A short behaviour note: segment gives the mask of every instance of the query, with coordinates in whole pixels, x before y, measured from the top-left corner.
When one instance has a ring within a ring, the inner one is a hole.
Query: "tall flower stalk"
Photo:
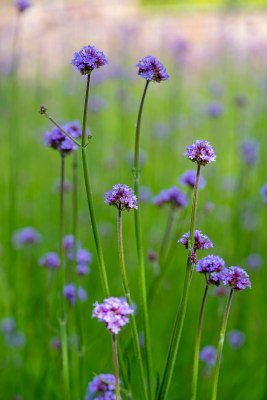
[[[132,209],[137,209],[137,198],[134,194],[132,189],[125,185],[118,184],[113,186],[113,190],[110,191],[105,194],[105,202],[116,207],[118,211],[118,243],[121,273],[123,288],[126,299],[129,305],[132,307],[132,301],[130,293],[125,264],[123,246],[122,223],[122,211],[126,210],[128,212]],[[137,363],[138,373],[142,388],[142,394],[144,399],[148,399],[143,365],[141,352],[139,343],[136,323],[134,313],[129,316],[131,328],[135,355]]]
[[[214,376],[213,375],[212,393],[211,400],[217,400],[217,394],[218,382],[220,366],[221,358],[223,347],[225,335],[227,322],[231,304],[232,298],[234,291],[241,291],[247,288],[247,287],[251,288],[251,283],[248,274],[242,268],[234,266],[223,272],[223,280],[222,278],[224,284],[230,286],[231,290],[228,299],[224,315],[218,343],[218,349],[216,362]]]
[[[180,341],[185,317],[189,295],[190,284],[194,266],[196,262],[196,246],[195,229],[196,211],[198,195],[198,190],[201,165],[205,165],[215,160],[216,158],[214,149],[210,146],[208,142],[197,140],[192,146],[188,146],[185,154],[188,158],[197,163],[196,183],[195,183],[191,214],[190,229],[187,239],[186,247],[188,248],[188,253],[186,269],[183,290],[182,297],[179,305],[168,351],[162,378],[158,391],[156,396],[157,400],[166,400],[172,377]]]
[[[117,346],[116,335],[114,334],[112,335],[113,353],[114,367],[115,379],[116,387],[115,385],[116,400],[120,400],[120,396],[119,379],[119,368],[118,361]]]
[[[139,197],[140,178],[139,162],[140,136],[141,121],[144,103],[148,87],[150,81],[160,82],[168,79],[169,77],[165,68],[155,57],[148,56],[141,59],[137,65],[138,69],[138,74],[142,77],[146,79],[145,87],[142,96],[138,114],[135,137],[134,158],[134,168],[133,172],[134,182],[134,190],[138,199]],[[149,323],[147,300],[146,285],[144,260],[142,244],[142,240],[140,216],[140,212],[139,208],[135,210],[135,227],[137,251],[138,256],[139,272],[143,318],[144,326],[144,334],[145,346],[146,362],[148,378],[148,386],[149,398],[152,400],[154,396],[153,366],[152,359]]]

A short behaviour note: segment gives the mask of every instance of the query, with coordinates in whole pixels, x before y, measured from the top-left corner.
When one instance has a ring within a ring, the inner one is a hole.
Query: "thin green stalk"
[[[193,266],[190,261],[189,257],[192,253],[194,242],[194,235],[198,190],[200,171],[200,165],[198,164],[197,170],[196,181],[192,206],[191,218],[190,227],[190,238],[188,242],[188,253],[186,270],[183,291],[181,301],[179,305],[174,326],[166,360],[163,375],[159,389],[156,396],[157,400],[164,400],[167,398],[168,392],[172,377],[176,359],[180,341],[186,312],[189,294],[189,290],[193,271]]]
[[[63,249],[63,240],[64,224],[63,226],[64,218],[64,180],[65,160],[64,155],[61,155],[61,167],[60,190],[60,205],[59,228],[59,244],[60,266],[60,276],[61,280],[59,294],[60,292],[60,328],[62,347],[62,358],[63,374],[65,395],[67,400],[71,399],[70,393],[69,374],[68,352],[67,343],[66,320],[65,301],[63,293],[63,289],[65,282],[64,254]]]
[[[139,268],[139,274],[141,293],[141,304],[143,313],[144,329],[145,352],[146,356],[146,362],[148,378],[148,388],[149,396],[150,400],[154,398],[153,366],[152,359],[151,345],[149,324],[146,289],[145,272],[143,252],[142,243],[141,226],[140,215],[140,206],[138,209],[134,211],[135,221],[135,225],[136,241],[138,258]],[[144,102],[149,83],[147,79],[145,86],[140,105],[139,109],[137,122],[136,129],[135,142],[134,165],[134,188],[135,194],[139,199],[139,161],[140,139],[140,134],[141,120]]]
[[[199,361],[199,354],[200,346],[201,334],[203,319],[206,300],[209,286],[210,285],[206,284],[204,292],[199,316],[197,332],[195,344],[194,357],[193,370],[192,389],[191,396],[191,400],[195,400],[196,399],[197,391],[198,371]]]
[[[116,390],[116,400],[120,400],[120,396],[119,381],[119,369],[118,362],[117,347],[116,336],[114,333],[112,336],[113,351],[114,367],[115,374]]]
[[[172,230],[173,224],[174,222],[177,209],[175,205],[171,204],[170,206],[168,218],[166,228],[162,242],[159,254],[159,264],[161,268],[163,261],[165,257],[169,242],[170,237]]]
[[[75,139],[70,135],[58,124],[57,123],[50,115],[45,112],[43,115],[45,115],[45,117],[49,119],[57,128],[71,140],[79,147],[81,147],[81,144]]]
[[[218,345],[218,349],[216,362],[214,375],[213,379],[212,394],[211,400],[215,400],[217,399],[217,392],[219,373],[220,365],[222,352],[224,341],[227,322],[228,317],[232,298],[233,294],[233,290],[231,290],[229,295],[223,320],[222,327],[220,332],[220,336]]]
[[[141,352],[138,337],[137,327],[136,325],[135,316],[131,313],[129,317],[130,318],[130,322],[133,339],[134,350],[137,363],[138,371],[140,380],[142,387],[143,398],[147,400],[148,399],[147,395],[147,391],[145,383],[145,379],[143,366]],[[121,271],[124,293],[128,303],[132,308],[132,302],[130,294],[128,282],[126,272],[124,257],[123,245],[122,228],[122,219],[121,210],[118,210],[118,238],[119,252]]]

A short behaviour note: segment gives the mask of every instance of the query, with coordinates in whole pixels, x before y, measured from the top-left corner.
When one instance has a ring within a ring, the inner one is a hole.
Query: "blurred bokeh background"
[[[0,269],[0,399],[62,399],[60,351],[52,340],[59,337],[57,301],[50,303],[47,296],[50,279],[49,272],[38,265],[38,260],[45,252],[58,250],[59,199],[57,185],[60,174],[60,158],[57,152],[45,147],[43,143],[45,132],[51,130],[51,124],[37,112],[43,102],[59,124],[82,119],[85,79],[70,65],[74,53],[90,43],[103,51],[110,64],[93,73],[89,105],[88,125],[93,136],[87,151],[96,211],[111,288],[113,296],[122,296],[117,245],[116,211],[104,203],[104,193],[118,182],[132,186],[132,155],[137,114],[145,81],[137,75],[136,63],[146,55],[156,56],[165,66],[170,75],[170,81],[150,84],[144,109],[141,138],[142,158],[141,184],[142,188],[141,210],[148,290],[154,284],[158,269],[147,255],[159,252],[168,217],[168,206],[158,208],[152,198],[163,189],[179,184],[178,180],[184,171],[195,167],[183,155],[186,147],[197,139],[209,140],[217,151],[217,162],[201,169],[207,185],[199,193],[197,225],[215,243],[213,252],[203,251],[203,256],[213,253],[225,259],[227,266],[238,265],[246,269],[251,277],[252,289],[234,295],[227,331],[239,330],[244,341],[236,347],[226,339],[220,376],[219,400],[267,399],[266,372],[267,343],[266,252],[266,198],[259,192],[267,180],[267,1],[161,1],[157,0],[37,1],[20,15],[12,2],[2,0],[0,18],[0,169],[1,248]],[[94,373],[113,373],[110,337],[101,324],[91,318],[92,304],[103,299],[94,245],[85,195],[81,165],[79,165],[79,238],[82,246],[92,253],[91,273],[81,281],[88,294],[88,301],[82,304],[83,328],[86,344],[84,380],[84,392]],[[174,255],[149,307],[155,376],[161,374],[183,283],[186,258],[185,248],[177,244]],[[185,326],[168,400],[184,400],[189,398],[196,326],[205,279],[194,272]],[[205,315],[201,347],[217,345],[226,296],[210,290]],[[133,214],[125,213],[123,220],[125,255],[132,297],[138,309],[140,305]],[[75,307],[68,304],[68,328],[73,399],[79,399],[78,388]],[[11,240],[13,231],[31,225],[41,234],[42,240],[36,245],[14,249]],[[72,231],[72,156],[66,159],[66,174],[70,187],[65,198],[65,235]],[[210,398],[212,368],[200,362],[199,399]],[[189,211],[178,210],[176,225],[173,231],[173,242],[189,229]],[[10,159],[15,163],[14,173],[16,185],[15,214],[10,218]],[[138,385],[131,345],[126,348],[131,367],[131,380]],[[10,334],[4,331],[7,316],[16,326]],[[121,336],[122,347],[128,343],[130,328],[126,327]],[[10,134],[14,139],[10,158]],[[139,323],[140,339],[142,343],[142,327]],[[182,188],[191,197],[190,189]]]

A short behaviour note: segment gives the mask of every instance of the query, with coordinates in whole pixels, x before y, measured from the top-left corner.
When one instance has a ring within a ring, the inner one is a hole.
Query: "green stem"
[[[167,249],[169,242],[170,237],[172,230],[173,225],[175,218],[175,216],[177,209],[175,205],[171,204],[170,206],[167,224],[163,239],[160,250],[159,255],[159,264],[161,268],[165,257]]]
[[[179,305],[173,330],[171,339],[165,364],[163,375],[159,389],[156,396],[157,400],[164,400],[167,398],[168,392],[172,377],[176,359],[180,341],[186,312],[189,295],[189,291],[193,270],[193,266],[190,261],[189,256],[191,255],[194,245],[194,234],[196,214],[197,201],[199,180],[200,172],[200,166],[198,163],[197,171],[195,188],[194,189],[194,195],[192,205],[191,219],[190,226],[190,231],[189,235],[190,239],[188,242],[188,253],[186,270],[183,291],[181,301]]]
[[[146,389],[144,372],[140,347],[138,337],[137,327],[136,325],[135,316],[131,314],[130,317],[130,324],[133,338],[133,342],[136,360],[137,360],[138,372],[142,387],[143,398],[147,400],[148,399],[147,395],[147,391]],[[119,252],[121,271],[124,293],[128,303],[132,308],[132,302],[130,294],[128,282],[126,272],[124,257],[123,245],[122,228],[122,219],[121,210],[118,210],[118,238]]]
[[[232,298],[233,294],[233,290],[232,289],[229,295],[223,320],[222,327],[220,332],[220,336],[218,345],[218,349],[216,362],[214,375],[213,379],[212,394],[211,400],[216,400],[217,398],[217,392],[219,373],[220,365],[222,352],[224,341],[227,322],[228,317]]]
[[[119,381],[119,368],[118,364],[117,347],[116,336],[114,333],[112,336],[113,351],[114,367],[115,372],[116,390],[116,400],[120,400],[120,396]]]
[[[59,294],[60,292],[60,306],[61,310],[60,317],[60,328],[62,347],[62,358],[63,374],[65,394],[67,400],[70,400],[71,396],[70,396],[69,373],[68,353],[67,342],[66,320],[65,301],[63,293],[63,290],[65,282],[64,254],[63,251],[63,240],[64,224],[63,226],[64,218],[64,180],[65,160],[64,155],[61,155],[61,167],[60,190],[60,211],[59,222],[59,244],[60,266],[60,276],[61,280]]]
[[[141,293],[141,304],[143,313],[144,327],[144,336],[145,346],[146,362],[148,377],[148,384],[149,398],[152,400],[154,397],[153,367],[152,358],[151,345],[149,323],[147,301],[146,288],[145,273],[143,252],[142,243],[141,227],[140,216],[140,206],[138,209],[134,211],[135,221],[135,225],[136,241],[138,258],[139,268],[139,273]],[[140,138],[140,134],[141,120],[144,102],[149,83],[147,79],[145,86],[140,105],[138,115],[137,123],[136,128],[135,143],[134,166],[133,175],[134,173],[134,188],[135,194],[139,199],[139,160]]]
[[[70,135],[58,124],[57,123],[51,116],[46,113],[44,113],[45,117],[47,117],[59,130],[71,140],[79,147],[81,147],[81,144]]]
[[[109,290],[107,277],[105,265],[97,227],[92,196],[89,175],[87,160],[86,148],[84,147],[86,142],[86,128],[87,114],[89,94],[90,80],[90,73],[87,78],[87,81],[85,97],[83,117],[82,134],[82,158],[84,177],[88,206],[90,215],[93,233],[97,254],[98,261],[100,269],[100,274],[103,288],[105,297],[109,297]]]
[[[203,320],[205,305],[209,286],[210,285],[206,284],[201,305],[201,306],[198,323],[197,333],[196,337],[194,355],[193,372],[192,387],[191,400],[196,400],[197,388],[198,374],[199,356],[201,333]]]

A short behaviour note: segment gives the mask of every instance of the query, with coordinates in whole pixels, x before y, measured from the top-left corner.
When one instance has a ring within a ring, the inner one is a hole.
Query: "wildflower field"
[[[179,32],[157,47],[148,40],[142,48],[128,52],[127,43],[134,45],[136,32],[121,31],[121,35],[129,35],[123,48],[112,49],[85,36],[74,47],[66,46],[61,54],[61,66],[55,75],[46,76],[42,57],[32,74],[24,74],[23,67],[27,54],[18,43],[24,29],[23,20],[33,11],[27,0],[20,0],[11,19],[13,43],[9,55],[0,62],[0,145],[1,150],[0,209],[0,400],[62,399],[67,400],[119,399],[146,400],[262,400],[267,399],[266,370],[267,342],[266,254],[267,196],[267,101],[266,36],[259,36],[252,44],[223,37],[201,54],[194,52],[198,38],[190,40]]]

